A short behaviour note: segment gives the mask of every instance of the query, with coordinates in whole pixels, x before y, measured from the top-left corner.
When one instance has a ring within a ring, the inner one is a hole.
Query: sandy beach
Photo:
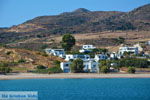
[[[0,80],[4,80],[19,79],[40,79],[44,78],[47,79],[45,78],[54,79],[62,79],[77,78],[150,78],[150,74],[100,74],[88,73],[90,74],[86,73],[74,73],[76,74],[72,73],[68,73],[64,74],[66,73],[56,74],[42,74],[26,73],[11,73],[13,74],[5,75],[0,75]]]

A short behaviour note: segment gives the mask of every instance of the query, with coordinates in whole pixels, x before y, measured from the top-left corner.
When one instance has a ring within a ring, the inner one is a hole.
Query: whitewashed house
[[[118,54],[114,52],[110,54],[110,59],[117,59],[115,58],[121,59],[122,55],[120,54]]]
[[[69,73],[70,72],[70,68],[71,62],[61,62],[60,65],[61,68],[64,73]]]
[[[65,57],[65,53],[64,49],[54,49],[49,48],[45,49],[45,51],[46,53],[51,55],[56,56],[63,58]]]
[[[107,56],[104,54],[96,54],[94,60],[98,62],[99,60],[103,60],[107,59]]]
[[[92,45],[84,45],[83,44],[82,49],[94,49],[97,48]]]
[[[83,62],[84,68],[85,73],[86,72],[97,73],[99,72],[99,63],[94,60],[87,60],[89,61],[85,61]]]
[[[74,60],[75,58],[76,57],[72,54],[66,54],[65,59],[67,61]]]
[[[87,60],[89,61],[84,61],[83,63],[84,69],[82,69],[86,72],[96,73],[99,72],[99,63],[93,60]],[[70,65],[71,67],[71,62],[62,62],[61,61],[60,66],[64,73],[67,73],[71,72]]]
[[[83,44],[82,49],[79,50],[80,53],[91,52],[93,48],[94,49],[97,48],[92,45],[84,45]]]
[[[110,58],[113,59],[117,58],[117,54],[114,52],[110,54]]]
[[[71,54],[67,54],[65,58],[66,61],[74,60],[79,58],[83,60],[84,61],[86,61],[90,59],[90,55],[86,55],[76,54],[75,55]]]
[[[119,50],[119,54],[122,55],[126,52],[129,52],[137,55],[139,51],[138,52],[138,47],[130,47],[124,46],[126,47],[120,47]]]

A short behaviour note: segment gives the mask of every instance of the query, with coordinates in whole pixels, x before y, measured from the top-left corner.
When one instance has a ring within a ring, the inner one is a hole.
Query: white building
[[[90,59],[90,55],[86,55],[74,54],[76,55],[71,54],[67,54],[65,60],[67,61],[74,60],[79,58],[83,60],[84,61],[86,61]]]
[[[114,52],[110,54],[110,58],[113,59],[117,58],[117,54]]]
[[[119,54],[123,55],[125,52],[129,52],[134,54],[138,54],[139,50],[138,52],[138,47],[130,47],[124,46],[126,47],[120,47],[119,50]]]
[[[91,52],[93,48],[94,49],[97,48],[92,45],[84,45],[83,44],[82,49],[79,50],[80,53],[89,52]]]
[[[84,45],[83,44],[82,49],[94,49],[97,48],[92,45]]]
[[[104,54],[96,54],[94,60],[98,62],[99,60],[103,60],[107,59],[107,56]]]
[[[45,49],[45,51],[46,53],[51,55],[56,56],[63,58],[65,57],[65,53],[64,49],[54,49],[49,48]]]
[[[110,59],[117,59],[115,58],[121,59],[122,55],[120,54],[118,54],[114,52],[110,54]]]
[[[70,68],[71,62],[62,62],[61,61],[60,66],[64,73],[69,73],[70,72]]]
[[[84,70],[85,72],[98,73],[99,71],[99,63],[93,60],[88,60],[90,61],[84,61],[83,66],[84,64]]]
[[[82,69],[86,72],[96,73],[99,72],[99,63],[93,60],[87,60],[89,61],[84,61],[83,64],[84,68]],[[70,68],[71,62],[62,62],[61,61],[60,66],[64,73],[68,73],[72,71],[71,70]]]

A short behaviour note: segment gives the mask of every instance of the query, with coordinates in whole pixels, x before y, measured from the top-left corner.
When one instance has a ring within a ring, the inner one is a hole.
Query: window
[[[93,65],[93,67],[96,67],[96,65]]]
[[[64,65],[67,66],[69,66],[69,64]]]

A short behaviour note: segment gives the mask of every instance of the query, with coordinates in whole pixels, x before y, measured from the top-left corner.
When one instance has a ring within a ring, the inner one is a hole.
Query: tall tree
[[[73,46],[74,46],[76,41],[74,37],[75,36],[73,36],[70,34],[65,34],[64,36],[63,34],[62,43],[61,41],[62,49],[63,47],[66,51],[70,51]]]
[[[83,68],[84,68],[83,64],[83,60],[79,59],[77,59],[73,61],[71,65],[71,72],[76,73],[83,72]]]

